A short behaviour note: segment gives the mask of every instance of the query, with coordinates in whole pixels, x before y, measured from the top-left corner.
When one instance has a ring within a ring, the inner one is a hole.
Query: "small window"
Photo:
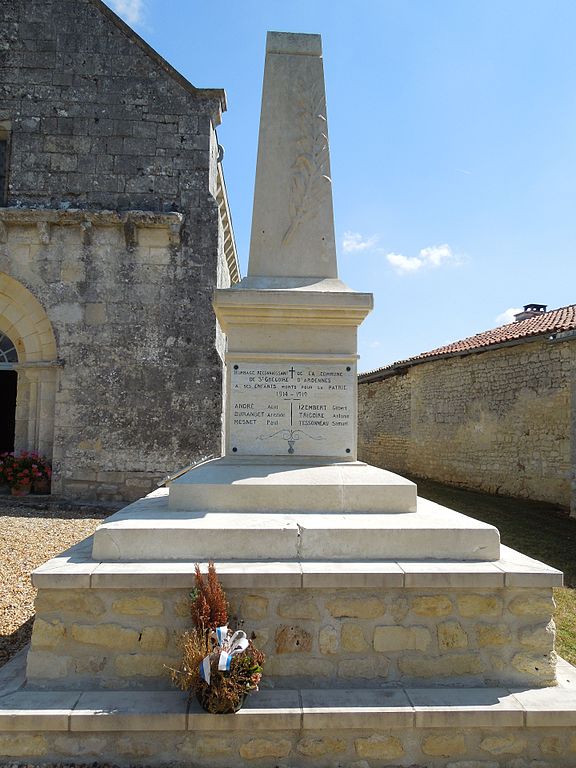
[[[6,206],[7,201],[8,163],[8,140],[0,137],[0,206]]]
[[[14,363],[18,362],[18,358],[17,351],[13,343],[9,337],[1,333],[0,334],[0,363]]]

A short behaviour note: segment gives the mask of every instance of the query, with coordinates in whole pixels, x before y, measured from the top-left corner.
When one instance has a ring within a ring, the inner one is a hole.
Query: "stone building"
[[[453,485],[516,497],[552,502],[576,514],[575,464],[576,459],[576,304],[547,312],[544,305],[527,305],[514,322],[359,376],[359,455],[364,460],[396,471]]]
[[[221,360],[218,351],[221,339],[211,305],[212,290],[239,281],[239,272],[216,134],[225,104],[224,90],[195,88],[99,0],[0,0],[0,307],[0,449],[36,449],[54,459],[53,493],[74,497],[131,498],[147,493],[158,479],[207,453],[220,452]]]

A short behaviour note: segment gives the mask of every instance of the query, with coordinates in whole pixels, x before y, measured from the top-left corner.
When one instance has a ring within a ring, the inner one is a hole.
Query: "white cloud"
[[[515,321],[515,315],[523,311],[522,308],[512,307],[507,309],[496,317],[494,321],[500,325],[509,324]]]
[[[412,273],[417,271],[425,267],[432,267],[436,268],[448,263],[455,265],[460,263],[459,259],[453,252],[449,245],[443,244],[441,245],[431,246],[421,249],[418,256],[410,257],[395,253],[389,253],[385,256],[387,260],[399,274]]]
[[[360,233],[349,231],[345,231],[342,242],[342,246],[344,253],[361,252],[370,249],[376,244],[378,237],[374,236],[365,239]]]
[[[144,0],[108,0],[109,4],[115,12],[123,18],[128,24],[136,24],[142,21],[143,17],[143,10]]]
[[[378,340],[374,340],[370,342],[369,341],[368,346],[369,348],[374,349],[378,348],[381,346],[381,342]]]

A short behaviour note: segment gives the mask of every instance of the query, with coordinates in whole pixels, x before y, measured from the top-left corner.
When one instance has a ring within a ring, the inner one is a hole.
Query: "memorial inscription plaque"
[[[230,365],[228,431],[228,452],[237,455],[268,455],[325,456],[351,458],[355,452],[355,401],[356,372],[354,364],[334,364],[293,362],[273,363],[237,362]]]

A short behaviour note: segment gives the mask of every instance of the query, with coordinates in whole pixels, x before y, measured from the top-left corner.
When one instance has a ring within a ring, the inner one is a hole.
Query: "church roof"
[[[536,337],[544,335],[555,338],[560,336],[565,332],[576,331],[576,304],[544,312],[539,312],[531,317],[513,322],[466,338],[420,354],[407,359],[398,361],[387,366],[363,373],[359,375],[359,381],[366,381],[373,380],[397,373],[399,369],[404,369],[420,363],[452,356],[460,356],[531,340]]]

